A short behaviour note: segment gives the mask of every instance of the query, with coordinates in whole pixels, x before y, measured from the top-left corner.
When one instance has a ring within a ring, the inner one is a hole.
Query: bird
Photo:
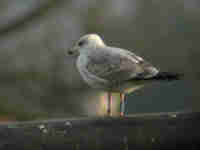
[[[182,75],[181,73],[163,72],[161,71],[150,63],[142,58],[131,51],[121,48],[114,47],[106,45],[105,43],[99,35],[95,33],[91,33],[82,36],[68,51],[68,55],[76,56],[76,66],[83,80],[89,87],[101,90],[107,92],[107,115],[112,117],[112,93],[120,93],[120,116],[123,117],[125,110],[125,95],[130,93],[143,87],[147,84],[158,81],[168,81],[179,80]]]

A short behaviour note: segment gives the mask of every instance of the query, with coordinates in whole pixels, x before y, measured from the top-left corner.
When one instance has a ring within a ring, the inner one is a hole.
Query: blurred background
[[[134,52],[149,61],[157,67],[164,71],[180,72],[185,74],[186,80],[167,83],[155,83],[126,96],[126,114],[131,114],[155,112],[188,111],[198,111],[200,107],[200,84],[200,61],[200,46],[199,42],[200,36],[200,0],[105,0],[58,0],[1,0],[0,3],[0,121],[28,120],[50,118],[58,118],[78,116],[86,116],[103,115],[105,111],[105,101],[102,100],[106,95],[101,92],[93,90],[83,83],[75,67],[75,60],[66,55],[66,51],[83,35],[89,33],[98,33],[108,45],[124,48]],[[118,103],[116,99],[113,111],[118,112]]]

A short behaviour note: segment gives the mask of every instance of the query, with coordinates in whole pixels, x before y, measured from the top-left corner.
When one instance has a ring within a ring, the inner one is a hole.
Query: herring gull
[[[107,112],[110,117],[112,114],[111,107],[112,101],[112,97],[111,93],[115,92],[120,93],[120,116],[124,115],[125,108],[125,104],[124,100],[125,94],[132,92],[144,86],[145,84],[154,82],[155,81],[163,80],[167,81],[178,80],[181,75],[177,73],[161,72],[155,67],[151,64],[143,59],[132,52],[124,49],[113,47],[106,45],[99,35],[95,34],[88,34],[83,36],[82,36],[68,52],[69,55],[77,56],[76,65],[79,72],[84,81],[91,87],[108,92],[108,101]]]

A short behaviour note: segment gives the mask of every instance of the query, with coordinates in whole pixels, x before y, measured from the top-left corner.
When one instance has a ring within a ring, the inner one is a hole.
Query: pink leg
[[[120,93],[120,116],[123,117],[124,115],[125,108],[125,104],[124,100],[125,96],[123,93]]]
[[[108,94],[108,99],[107,112],[108,116],[112,116],[112,109],[111,111],[112,105],[112,96],[110,92]]]

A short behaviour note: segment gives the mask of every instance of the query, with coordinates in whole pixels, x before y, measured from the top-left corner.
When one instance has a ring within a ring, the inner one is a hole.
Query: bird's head
[[[68,50],[68,54],[70,55],[74,55],[77,56],[81,54],[79,53],[83,53],[88,52],[88,51],[93,49],[99,46],[105,46],[104,42],[103,41],[99,35],[95,34],[88,34],[83,36],[75,43],[75,44],[72,48]]]

